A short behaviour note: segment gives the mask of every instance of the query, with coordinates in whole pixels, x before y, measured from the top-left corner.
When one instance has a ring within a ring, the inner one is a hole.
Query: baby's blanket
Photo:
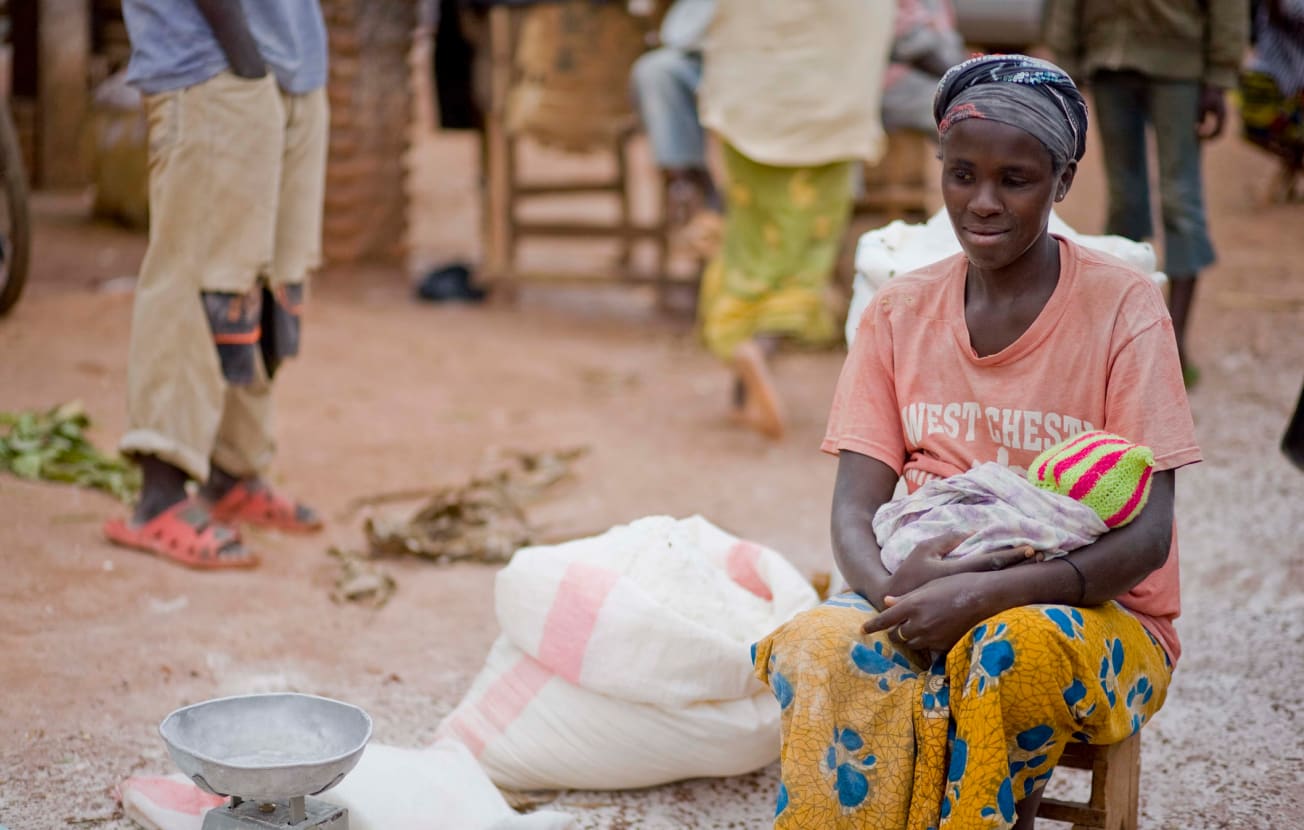
[[[883,504],[874,517],[873,528],[882,552],[883,565],[893,573],[919,543],[958,533],[971,533],[947,558],[1028,545],[1048,558],[1058,556],[1091,543],[1108,528],[1092,509],[1074,499],[1036,487],[1012,469],[990,461],[955,476],[931,480],[912,494]]]

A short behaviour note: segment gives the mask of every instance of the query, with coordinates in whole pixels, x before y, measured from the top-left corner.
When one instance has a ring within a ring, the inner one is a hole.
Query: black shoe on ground
[[[416,291],[418,298],[433,302],[467,302],[476,303],[483,302],[488,294],[486,290],[471,284],[471,273],[468,266],[459,263],[433,269],[418,283]]]

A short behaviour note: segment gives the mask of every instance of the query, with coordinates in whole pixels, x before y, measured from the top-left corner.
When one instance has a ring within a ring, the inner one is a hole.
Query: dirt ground
[[[657,316],[649,296],[628,289],[526,290],[515,307],[444,307],[414,303],[408,274],[339,268],[321,275],[310,311],[305,355],[278,382],[280,450],[274,478],[332,517],[320,537],[251,536],[266,558],[259,571],[200,574],[105,544],[98,526],[124,507],[91,492],[0,477],[0,809],[9,830],[131,826],[116,811],[112,787],[129,773],[173,771],[155,727],[172,708],[215,696],[272,689],[312,692],[355,702],[373,714],[377,741],[408,746],[427,742],[474,677],[496,632],[491,600],[493,566],[390,562],[399,590],[382,610],[334,604],[329,597],[336,569],[327,547],[362,545],[361,516],[344,517],[351,500],[368,494],[460,481],[489,448],[591,447],[574,481],[556,490],[535,515],[556,535],[587,534],[649,514],[700,515],[774,548],[806,572],[831,568],[827,517],[835,464],[816,450],[843,351],[786,355],[777,372],[793,420],[789,438],[776,445],[730,427],[725,418],[727,375],[695,342],[686,318]],[[1167,705],[1145,732],[1141,804],[1143,828],[1304,828],[1298,793],[1304,765],[1299,689],[1304,688],[1304,478],[1276,450],[1304,371],[1304,206],[1262,206],[1256,195],[1273,165],[1229,135],[1208,151],[1210,210],[1222,261],[1205,275],[1193,324],[1193,352],[1204,372],[1191,400],[1206,461],[1178,476],[1185,606],[1179,628],[1186,648]],[[80,398],[96,420],[96,442],[109,448],[122,432],[131,282],[145,239],[86,221],[83,194],[43,194],[38,198],[34,266],[29,293],[0,327],[0,409],[42,407]],[[638,792],[560,794],[550,806],[575,814],[586,828],[761,828],[771,814],[777,771],[772,767],[738,779],[689,782]],[[417,146],[412,268],[477,253],[473,139],[425,134]],[[1101,170],[1093,151],[1061,215],[1077,229],[1098,233],[1103,213]],[[600,271],[607,254],[564,251],[552,257],[585,257]],[[1070,773],[1051,790],[1082,789]]]

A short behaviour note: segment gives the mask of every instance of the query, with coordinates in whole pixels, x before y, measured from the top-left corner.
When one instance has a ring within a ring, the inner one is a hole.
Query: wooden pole
[[[506,101],[511,81],[512,63],[512,24],[510,7],[495,5],[489,10],[490,82],[490,104],[485,125],[484,159],[486,184],[484,198],[485,220],[485,240],[483,269],[490,280],[500,282],[509,295],[513,289],[511,206],[511,143],[505,129]]]
[[[82,156],[82,136],[89,101],[88,74],[91,43],[90,3],[86,0],[38,0],[38,99],[36,135],[37,143],[35,183],[43,187],[71,187],[85,184],[88,180],[88,162]]]

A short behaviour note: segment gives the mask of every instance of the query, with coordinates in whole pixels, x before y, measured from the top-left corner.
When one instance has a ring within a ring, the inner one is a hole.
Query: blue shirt
[[[132,47],[126,80],[147,95],[199,84],[229,68],[224,52],[194,0],[123,0],[123,14]],[[325,26],[318,0],[240,0],[249,28],[264,61],[282,89],[290,94],[303,94],[324,86],[327,79],[327,43]]]

